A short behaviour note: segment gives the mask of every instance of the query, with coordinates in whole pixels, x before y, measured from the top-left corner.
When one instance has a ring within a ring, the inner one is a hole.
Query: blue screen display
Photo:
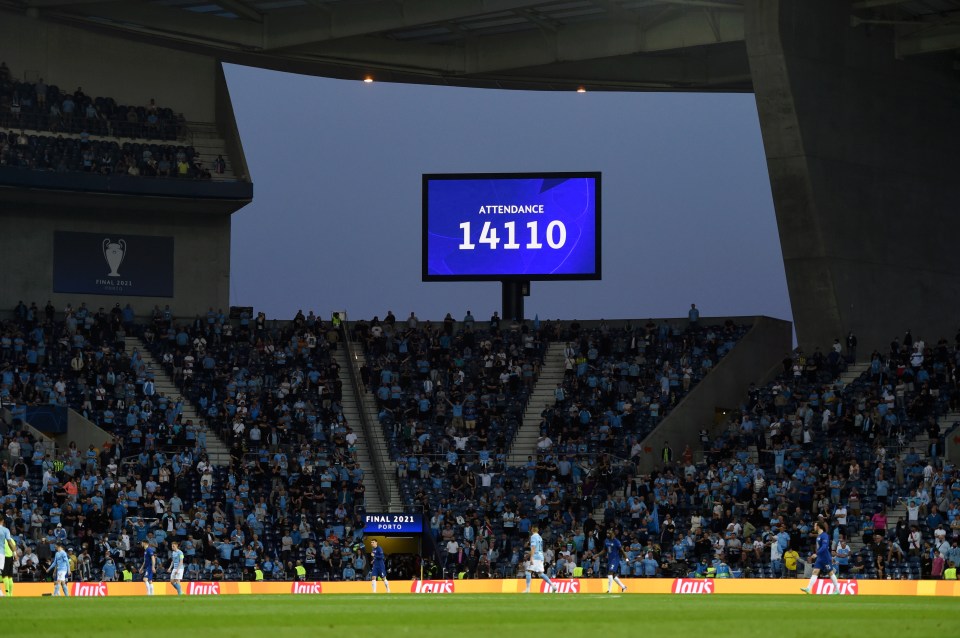
[[[600,279],[600,173],[544,173],[523,174],[423,175],[423,277],[425,281],[448,280],[489,280]]]
[[[421,514],[374,513],[365,515],[364,526],[364,534],[389,534],[412,533],[419,533],[423,532],[422,518]]]

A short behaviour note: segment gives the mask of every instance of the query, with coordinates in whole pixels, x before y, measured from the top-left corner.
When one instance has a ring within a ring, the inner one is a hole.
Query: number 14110
[[[566,229],[562,221],[554,220],[547,225],[545,239],[548,246],[553,249],[559,249],[563,247],[566,241]],[[501,241],[497,227],[494,227],[490,221],[485,221],[476,242],[483,244],[487,244],[490,249],[496,249]],[[517,242],[516,221],[504,222],[502,229],[506,235],[506,239],[501,248],[508,250],[517,250],[521,248],[521,244]],[[525,245],[526,249],[534,250],[544,248],[539,238],[539,221],[531,221],[526,223],[528,241]],[[463,241],[459,246],[459,250],[473,250],[478,246],[471,241],[471,227],[472,223],[468,221],[459,225],[463,233]]]

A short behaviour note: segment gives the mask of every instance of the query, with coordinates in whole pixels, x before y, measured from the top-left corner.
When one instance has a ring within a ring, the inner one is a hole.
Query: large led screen
[[[423,281],[458,280],[512,280],[601,279],[600,247],[600,173],[491,174],[429,174],[423,176],[422,194],[423,234]]]

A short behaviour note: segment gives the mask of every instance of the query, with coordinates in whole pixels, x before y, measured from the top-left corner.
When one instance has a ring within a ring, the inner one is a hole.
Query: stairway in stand
[[[125,336],[125,343],[126,352],[129,356],[136,348],[149,370],[153,372],[156,392],[174,399],[183,395],[172,378],[147,348],[145,343],[137,336]],[[215,432],[208,427],[204,419],[200,416],[192,402],[184,396],[184,402],[182,422],[186,423],[189,419],[195,424],[199,424],[205,432],[206,438],[206,450],[211,463],[220,466],[230,466],[230,460],[229,447],[222,442]]]
[[[860,377],[869,369],[871,365],[868,361],[864,363],[857,363],[849,365],[846,371],[840,375],[839,380],[843,385],[845,387]]]
[[[368,410],[367,415],[372,431],[372,440],[368,440],[363,429],[360,410],[365,408],[363,398],[365,390],[354,387],[348,368],[352,364],[343,343],[332,353],[333,358],[341,368],[340,379],[342,383],[342,410],[347,422],[357,435],[357,458],[364,472],[366,492],[366,509],[371,512],[378,511],[391,511],[400,505],[400,493],[388,454],[383,454],[386,450],[386,443],[380,433],[380,426],[374,413],[372,422]],[[385,481],[388,490],[387,494],[380,494],[372,454],[380,454],[379,460],[387,470]]]
[[[528,456],[537,456],[537,443],[540,433],[541,414],[545,407],[555,405],[555,392],[557,384],[562,383],[564,374],[564,354],[565,344],[554,342],[548,344],[540,374],[529,397],[522,422],[514,438],[508,457],[508,466],[521,466],[526,463]]]
[[[900,458],[904,460],[911,454],[916,454],[922,459],[929,455],[930,437],[924,430],[911,441],[907,443],[899,453]],[[897,502],[887,507],[888,528],[894,528],[898,521],[907,519],[907,510],[905,502]],[[960,411],[951,411],[938,418],[937,422],[941,436],[951,431],[960,419]],[[938,451],[938,457],[943,458],[943,445]],[[895,484],[896,477],[891,475],[888,479]],[[905,462],[903,467],[909,467]],[[931,498],[932,503],[936,500]]]

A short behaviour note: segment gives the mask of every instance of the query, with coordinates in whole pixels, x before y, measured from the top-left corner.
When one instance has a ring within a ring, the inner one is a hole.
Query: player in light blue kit
[[[840,594],[840,588],[833,565],[831,546],[831,541],[828,531],[828,527],[826,523],[818,520],[814,525],[814,529],[818,532],[816,554],[810,558],[814,563],[811,578],[807,587],[800,589],[808,594],[812,593],[815,584],[821,572],[825,571],[829,574],[834,587],[833,595]]]
[[[155,549],[151,546],[147,540],[142,540],[142,545],[144,552],[143,564],[141,570],[142,577],[146,585],[147,595],[152,596],[154,593],[153,582],[156,569],[156,560]]]
[[[390,594],[390,589],[385,566],[385,555],[383,550],[376,539],[371,539],[372,550],[371,554],[372,562],[371,577],[372,575],[372,589],[375,594],[377,590],[377,581],[378,577],[382,578],[386,588],[386,592]]]
[[[0,596],[4,596],[4,589],[7,588],[12,595],[12,586],[7,583],[12,582],[13,564],[16,560],[16,545],[12,539],[8,526],[8,519],[4,518],[0,520],[0,572],[3,576],[3,586],[0,586]],[[5,554],[10,553],[9,557]]]
[[[63,596],[69,596],[66,581],[70,566],[69,558],[64,548],[62,543],[57,543],[56,547],[57,549],[53,561],[47,571],[52,571],[55,575],[54,579],[55,585],[53,596],[59,595],[58,590],[62,588]]]
[[[182,593],[182,589],[180,583],[183,577],[184,565],[184,554],[179,548],[179,544],[176,540],[171,543],[170,562],[169,570],[171,584],[180,596]]]
[[[529,593],[532,579],[531,568],[531,561],[529,552],[524,553],[524,559],[522,564],[522,568],[524,573],[525,579],[525,589],[522,593]]]
[[[626,592],[627,588],[619,578],[622,549],[622,544],[616,537],[615,530],[609,529],[607,532],[607,538],[604,542],[604,548],[601,552],[606,555],[607,559],[608,586],[606,592],[610,594],[614,581],[618,584],[622,592]],[[624,560],[629,564],[629,559],[624,556]]]
[[[551,587],[551,591],[555,593],[558,589],[545,572],[544,565],[543,538],[538,534],[539,530],[537,526],[532,526],[531,531],[530,542],[531,558],[529,571],[536,574]]]

